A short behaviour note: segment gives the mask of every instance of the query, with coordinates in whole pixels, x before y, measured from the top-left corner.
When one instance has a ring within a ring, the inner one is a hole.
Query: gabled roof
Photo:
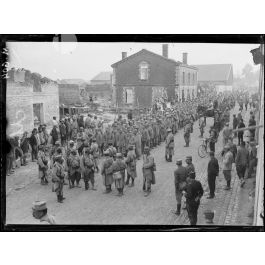
[[[143,49],[138,52],[127,57],[111,65],[112,68],[113,66],[113,68],[117,66],[117,65],[130,59],[140,55],[143,54],[150,54],[152,55],[168,61],[171,62],[175,63],[173,64],[178,64],[180,63],[175,61],[175,60],[167,58],[161,55],[157,54],[145,49]]]
[[[111,80],[111,76],[112,72],[101,72],[92,79],[90,80],[93,81],[109,81]]]
[[[232,64],[208,64],[206,65],[192,65],[195,66],[197,69],[198,67],[198,81],[227,81],[229,78],[230,73],[232,69]]]

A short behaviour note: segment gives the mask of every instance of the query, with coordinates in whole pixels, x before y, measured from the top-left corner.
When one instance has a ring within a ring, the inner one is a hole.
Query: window
[[[125,99],[127,104],[132,104],[133,102],[133,90],[131,89],[126,89],[126,95]]]
[[[191,77],[189,72],[188,74],[188,83],[190,86],[191,82]]]
[[[139,66],[139,76],[140,80],[148,80],[149,76],[149,66],[147,62],[141,62]]]
[[[182,83],[184,86],[185,82],[185,72],[183,72],[182,79]]]
[[[34,126],[36,126],[44,122],[43,104],[44,103],[35,103],[37,104],[33,104],[33,112],[34,122]]]

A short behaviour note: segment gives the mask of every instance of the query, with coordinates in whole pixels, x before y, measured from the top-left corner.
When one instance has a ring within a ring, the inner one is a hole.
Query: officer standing
[[[198,210],[200,203],[200,199],[203,195],[203,189],[201,183],[197,180],[193,179],[188,176],[186,180],[187,182],[187,184],[185,188],[184,187],[184,192],[186,199],[186,203],[187,207],[188,217],[190,221],[190,225],[196,225],[197,223],[197,216]]]
[[[143,169],[142,167],[143,173],[143,190],[145,191],[145,195],[143,196],[147,197],[151,192],[151,185],[154,184],[155,184],[155,173],[154,175],[155,168],[155,164],[153,156],[151,156],[149,147],[146,146],[144,149],[143,160]]]
[[[110,153],[107,149],[104,153],[105,159],[103,162],[101,172],[101,174],[103,178],[103,184],[106,188],[105,192],[106,194],[111,192],[111,186],[113,182],[113,174],[112,169],[113,159],[114,158],[110,157]]]
[[[186,161],[187,167],[186,165],[187,172],[187,176],[188,176],[193,179],[195,179],[196,175],[195,168],[192,162],[192,156],[188,156],[186,157]]]
[[[191,128],[191,124],[189,122],[185,125],[184,130],[184,138],[186,145],[183,147],[189,147],[190,138]]]
[[[67,161],[67,165],[69,169],[69,177],[71,181],[71,184],[69,188],[74,188],[74,185],[76,181],[76,187],[81,188],[81,187],[79,184],[81,177],[80,163],[80,159],[78,155],[76,150],[72,150],[70,156]]]
[[[212,151],[210,151],[210,160],[208,163],[208,184],[210,192],[209,197],[208,195],[207,199],[211,199],[215,197],[215,184],[216,178],[219,174],[219,165],[218,161],[214,156],[214,152]]]
[[[134,186],[134,181],[137,176],[136,165],[136,155],[134,151],[134,146],[130,144],[129,149],[127,156],[125,160],[125,162],[127,166],[127,177],[126,184],[127,186],[128,184],[130,188]],[[131,179],[131,183],[130,185],[129,184],[130,179]]]
[[[176,163],[178,167],[174,172],[175,193],[175,194],[177,202],[177,210],[175,213],[176,215],[180,215],[181,206],[182,194],[183,191],[186,185],[187,171],[187,169],[186,168],[182,166],[182,161],[180,158]]]
[[[64,179],[65,173],[63,163],[64,162],[63,158],[61,154],[60,154],[54,157],[54,164],[52,170],[52,179],[54,187],[54,191],[56,192],[57,197],[57,201],[60,203],[62,203],[65,198],[63,197],[63,193]]]
[[[172,162],[172,157],[174,154],[174,134],[173,136],[172,131],[170,128],[166,130],[168,134],[166,138],[165,147],[166,148],[165,153],[165,158],[167,162]]]

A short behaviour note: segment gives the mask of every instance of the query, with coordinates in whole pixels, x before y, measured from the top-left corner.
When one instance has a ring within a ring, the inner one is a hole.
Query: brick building
[[[141,108],[151,106],[155,99],[159,98],[163,98],[170,101],[179,100],[183,100],[183,101],[197,97],[197,68],[187,64],[187,53],[183,53],[183,62],[176,61],[168,58],[168,46],[164,43],[162,55],[160,55],[144,49],[128,57],[126,52],[122,52],[122,60],[117,62],[112,65],[113,71],[112,81],[113,99],[113,104],[119,107],[126,108],[140,107]]]
[[[8,74],[6,93],[6,112],[8,123],[7,134],[11,136],[20,135],[25,131],[31,132],[34,127],[44,123],[48,126],[52,126],[52,119],[55,115],[58,121],[59,115],[59,102],[58,87],[57,83],[36,73],[32,73],[27,70],[19,70],[11,69]]]

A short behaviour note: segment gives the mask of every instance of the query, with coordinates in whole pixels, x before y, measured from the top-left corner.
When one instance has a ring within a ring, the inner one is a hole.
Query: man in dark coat
[[[234,115],[233,113],[233,130],[235,130],[237,128],[238,124],[238,120],[235,113]],[[236,132],[234,135],[235,136],[237,136]]]
[[[37,143],[38,145],[36,137],[37,131],[37,130],[35,127],[32,132],[32,134],[29,140],[31,146],[32,152],[32,162],[38,161],[37,160],[37,156],[38,152]]]
[[[239,131],[238,134],[238,145],[239,147],[242,141],[243,143],[243,139],[244,131]],[[238,129],[245,128],[245,123],[244,125],[243,119],[241,119],[238,126]]]
[[[210,151],[210,160],[208,164],[208,184],[210,192],[209,197],[208,195],[207,199],[211,199],[215,197],[215,184],[216,178],[219,174],[219,165],[218,161],[214,156],[214,152],[212,151]]]
[[[235,162],[237,174],[238,175],[242,188],[245,183],[244,179],[246,170],[248,166],[249,160],[249,152],[246,148],[245,145],[245,141],[241,142],[240,147],[237,152],[236,159],[235,157]]]
[[[197,223],[197,216],[198,210],[200,203],[200,198],[202,197],[204,192],[202,186],[200,182],[194,179],[192,179],[189,177],[187,177],[187,184],[185,188],[184,189],[185,193],[188,216],[188,217],[190,221],[190,225],[196,225]]]

